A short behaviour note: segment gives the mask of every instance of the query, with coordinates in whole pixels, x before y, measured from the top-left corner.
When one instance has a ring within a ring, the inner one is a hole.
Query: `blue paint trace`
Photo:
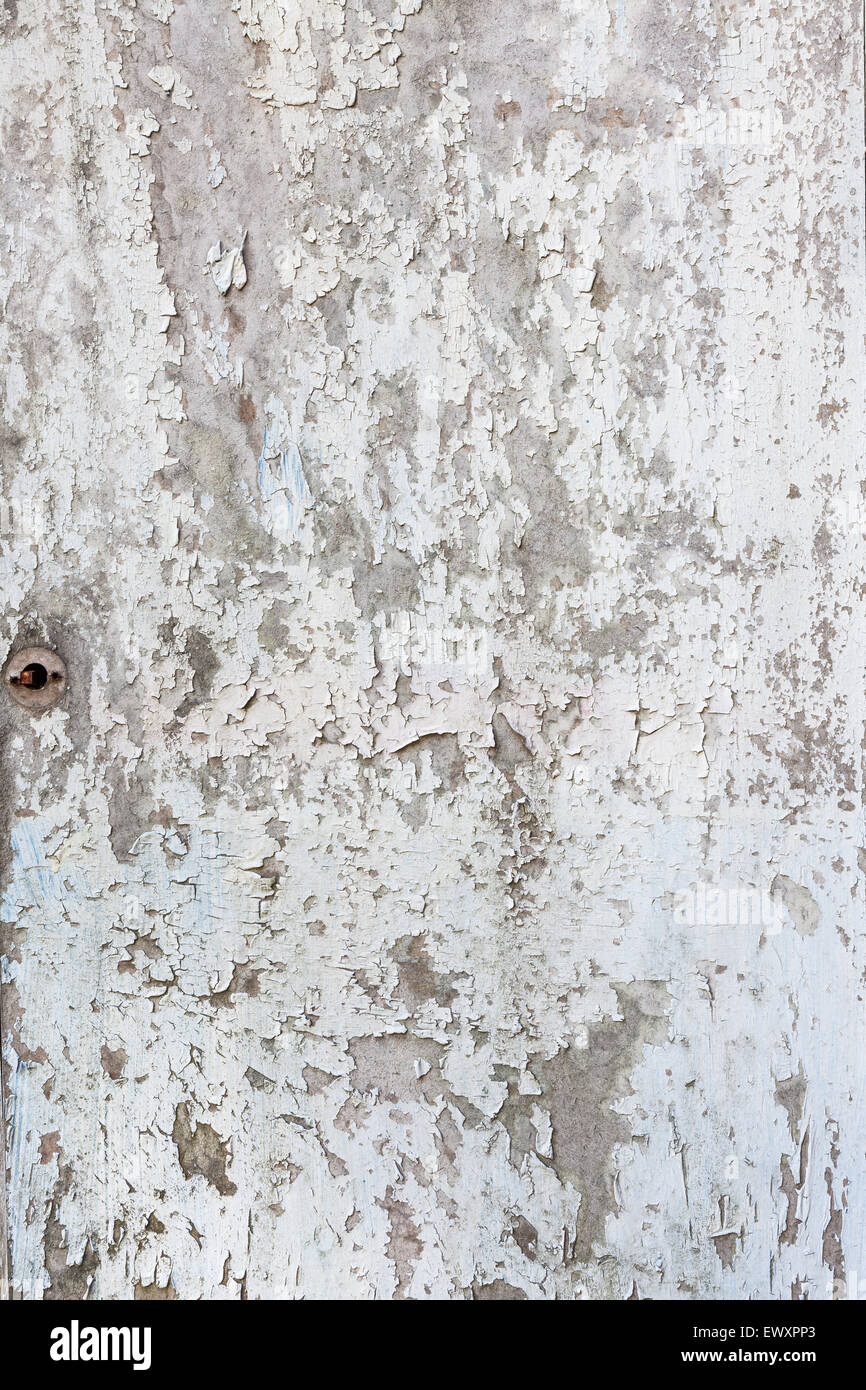
[[[312,505],[312,497],[303,473],[303,465],[299,449],[294,443],[281,447],[281,430],[271,431],[266,424],[262,451],[258,460],[258,486],[268,514],[268,528],[275,537],[288,544],[295,540],[299,532],[304,512]]]

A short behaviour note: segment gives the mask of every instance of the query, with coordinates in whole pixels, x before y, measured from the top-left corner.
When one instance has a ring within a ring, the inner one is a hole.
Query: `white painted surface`
[[[864,645],[862,28],[858,6],[563,0],[492,6],[406,0],[393,9],[322,0],[4,2],[0,256],[3,642],[54,645],[69,665],[69,697],[38,721],[9,705],[3,711],[4,1071],[12,1290],[16,1296],[235,1298],[827,1298],[865,1271],[862,742]]]

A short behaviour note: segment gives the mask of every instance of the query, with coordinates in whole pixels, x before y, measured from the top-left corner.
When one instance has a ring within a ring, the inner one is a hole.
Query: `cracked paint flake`
[[[49,7],[22,0],[1,10],[0,563],[4,647],[53,646],[69,667],[68,696],[40,719],[2,707],[3,1062],[9,1278],[15,1298],[838,1299],[866,1268],[866,1178],[862,1146],[864,829],[862,825],[863,429],[862,14],[856,6],[658,0],[465,6],[453,0],[301,0],[91,1]]]
[[[242,289],[247,282],[247,275],[243,255],[246,233],[241,230],[238,245],[224,249],[219,241],[210,247],[206,257],[205,272],[210,274],[217,288],[222,295],[226,295],[231,288]],[[213,179],[209,175],[208,182],[213,184]]]

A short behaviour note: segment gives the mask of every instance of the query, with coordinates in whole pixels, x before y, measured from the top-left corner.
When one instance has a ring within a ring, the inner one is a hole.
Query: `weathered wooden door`
[[[0,13],[2,481],[2,739],[3,1037],[9,1284],[14,1298],[830,1298],[866,1269],[863,740],[863,110],[861,6],[810,0],[501,0],[4,0]]]

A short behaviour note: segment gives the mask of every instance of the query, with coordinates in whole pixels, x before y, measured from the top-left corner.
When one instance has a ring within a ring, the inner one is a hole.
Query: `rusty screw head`
[[[8,694],[16,703],[34,713],[41,713],[57,703],[66,688],[66,665],[56,652],[40,647],[28,647],[13,653],[8,659],[3,674]]]

